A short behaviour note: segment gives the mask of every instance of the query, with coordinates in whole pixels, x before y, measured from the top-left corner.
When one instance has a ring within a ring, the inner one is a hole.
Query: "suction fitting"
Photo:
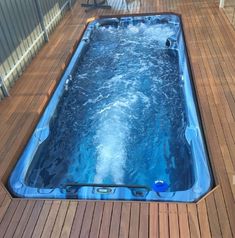
[[[159,180],[157,180],[153,183],[152,188],[153,190],[158,193],[159,192],[163,192],[167,191],[169,187],[168,183],[164,182],[166,181]]]

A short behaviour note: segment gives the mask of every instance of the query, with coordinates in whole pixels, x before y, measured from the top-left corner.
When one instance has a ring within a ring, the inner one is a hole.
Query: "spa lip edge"
[[[27,169],[28,169],[39,144],[42,140],[42,138],[38,138],[37,134],[37,130],[41,128],[45,128],[49,123],[51,116],[56,109],[56,107],[65,87],[66,81],[73,72],[76,67],[77,62],[79,58],[89,42],[86,41],[89,37],[89,27],[93,27],[96,22],[100,19],[109,18],[114,18],[133,17],[163,15],[173,15],[179,18],[180,23],[183,37],[185,39],[183,27],[183,23],[180,14],[169,12],[164,13],[152,13],[147,15],[145,14],[137,14],[111,15],[93,18],[94,19],[89,19],[82,35],[76,45],[74,53],[68,61],[67,68],[66,68],[60,81],[52,96],[48,102],[47,106],[44,111],[42,116],[31,137],[27,144],[26,148],[12,173],[8,182],[8,186],[12,194],[18,197],[28,197],[31,195],[24,196],[26,194],[16,188],[19,184],[15,186],[14,179],[18,178],[18,181],[23,184],[24,190],[25,192],[27,190],[33,193],[32,188],[24,184]],[[210,158],[209,154],[205,138],[201,116],[198,104],[197,93],[193,79],[194,77],[191,70],[190,57],[189,57],[185,40],[183,42],[186,55],[185,61],[187,66],[193,97],[195,107],[201,135],[201,139],[204,147],[204,151],[207,158]],[[61,198],[66,198],[66,196],[62,195],[59,188],[54,188],[49,191],[42,193],[44,195],[38,195],[39,198],[45,198],[45,194],[49,194],[48,198],[57,198],[58,194],[60,194]],[[208,160],[203,162],[208,164],[208,169],[205,173],[209,173],[211,178],[209,186],[206,190],[210,190],[213,185],[212,172],[210,165]],[[52,195],[51,190],[56,191],[56,193]],[[16,170],[23,171],[20,175]],[[202,195],[196,198],[195,200],[199,200]],[[46,113],[49,111],[51,115]],[[85,32],[88,28],[88,33]]]

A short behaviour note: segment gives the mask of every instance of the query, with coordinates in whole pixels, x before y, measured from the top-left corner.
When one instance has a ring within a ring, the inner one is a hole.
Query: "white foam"
[[[95,139],[99,146],[97,148],[98,155],[96,167],[96,173],[94,181],[96,183],[103,183],[104,179],[110,175],[113,179],[114,183],[118,184],[123,183],[124,170],[126,158],[126,151],[125,147],[126,143],[125,142],[129,135],[129,131],[127,123],[126,124],[122,121],[122,117],[117,110],[111,109],[104,121],[101,121],[98,127]]]
[[[129,124],[131,120],[136,119],[133,112],[136,103],[140,100],[148,107],[150,106],[149,98],[141,92],[134,91],[132,92],[128,92],[125,96],[127,97],[121,97],[110,103],[100,110],[98,113],[103,115],[97,115],[98,126],[97,126],[95,138],[95,143],[97,146],[97,155],[96,174],[94,180],[95,183],[103,183],[107,177],[111,177],[115,184],[123,184],[126,159],[127,159],[126,147],[129,136],[131,126]]]
[[[126,149],[127,141],[129,137],[130,130],[130,126],[129,124],[131,111],[138,99],[138,96],[132,93],[128,93],[125,98],[123,97],[119,98],[112,102],[104,108],[99,111],[99,115],[98,120],[98,125],[96,131],[95,139],[95,143],[97,146],[97,155],[96,174],[94,180],[95,183],[103,183],[106,177],[111,177],[115,184],[122,184],[124,178],[125,164],[127,156]]]
[[[131,33],[135,34],[139,33],[140,29],[141,28],[136,26],[130,25],[129,24],[127,28]]]
[[[82,105],[85,106],[88,104],[94,104],[104,99],[106,99],[111,95],[109,94],[105,96],[104,96],[100,94],[97,98],[93,99],[89,99]]]

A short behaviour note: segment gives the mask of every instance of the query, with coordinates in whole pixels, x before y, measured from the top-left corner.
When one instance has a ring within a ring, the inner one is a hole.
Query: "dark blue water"
[[[26,177],[26,182],[29,186],[45,188],[57,187],[61,184],[70,182],[83,183],[129,184],[151,186],[155,180],[163,180],[170,185],[170,191],[183,190],[191,187],[193,182],[193,172],[190,148],[185,138],[185,131],[187,124],[184,97],[178,62],[178,51],[165,48],[165,42],[167,38],[175,34],[176,27],[170,24],[156,25],[147,25],[142,23],[134,26],[122,27],[101,27],[95,30],[89,47],[79,64],[76,72],[69,84],[50,123],[50,135],[40,146],[31,165]]]

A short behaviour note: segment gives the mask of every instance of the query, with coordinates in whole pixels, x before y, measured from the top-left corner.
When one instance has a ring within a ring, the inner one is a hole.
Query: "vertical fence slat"
[[[2,0],[0,3],[0,101],[3,97],[8,95],[8,90],[16,79],[20,76],[27,65],[38,51],[44,42],[43,39],[43,31],[45,40],[48,40],[48,36],[49,32],[53,31],[56,26],[62,18],[66,10],[70,9],[76,0]]]
[[[27,21],[25,21],[25,16],[22,8],[20,7],[22,6],[20,0],[16,1],[15,0],[16,14],[18,15],[19,19],[19,23],[21,27],[22,34],[25,42],[25,47],[26,45],[25,51],[29,46],[30,48],[30,44],[32,44],[32,40],[30,40],[30,38],[28,36]]]
[[[12,26],[11,27],[14,33],[15,34],[11,34],[13,39],[13,40],[17,46],[18,56],[18,61],[21,56],[22,56],[25,49],[24,48],[22,45],[22,41],[23,39],[19,29],[18,24],[17,13],[16,16],[14,12],[15,8],[14,5],[13,5],[11,0],[8,0],[6,3],[6,14],[9,19],[10,22],[12,22]]]
[[[35,0],[35,4],[36,6],[37,12],[40,22],[42,29],[44,33],[44,35],[45,41],[49,41],[49,38],[45,23],[43,14],[40,2],[39,0]]]
[[[31,18],[33,18],[33,15],[35,20],[34,25],[35,25],[34,28],[35,30],[33,32],[33,36],[31,33],[30,37],[34,42],[42,32],[42,31],[39,18],[37,14],[37,11],[36,6],[34,2],[35,1],[30,0],[26,0],[28,1],[28,5],[32,6],[31,7]],[[44,44],[45,40],[45,37],[43,40],[37,43],[34,49],[34,54],[36,54],[36,53],[40,48],[43,42]]]
[[[14,56],[14,60],[15,64],[20,58],[21,54],[19,47],[18,42],[17,36],[16,38],[17,33],[15,29],[15,22],[13,22],[11,15],[13,15],[9,12],[7,4],[8,1],[5,2],[2,2],[3,6],[4,6],[4,10],[2,12],[2,16],[5,23],[4,28],[7,28],[5,32],[7,33],[8,39],[11,43],[14,48],[13,49]],[[19,72],[20,72],[20,70],[16,70]]]
[[[9,96],[9,94],[8,90],[3,81],[0,75],[0,84],[3,95],[4,96]]]
[[[5,53],[3,57],[7,60],[6,71],[6,73],[11,70],[11,69],[16,63],[16,58],[14,50],[14,44],[11,40],[11,39],[9,35],[9,31],[6,30],[6,24],[3,13],[3,8],[1,2],[0,3],[0,24],[1,42],[1,54]],[[18,77],[18,71],[16,70],[13,75],[13,77]],[[6,81],[6,86],[10,87],[10,81]],[[3,65],[5,60],[3,58]],[[13,52],[11,55],[10,52]]]

